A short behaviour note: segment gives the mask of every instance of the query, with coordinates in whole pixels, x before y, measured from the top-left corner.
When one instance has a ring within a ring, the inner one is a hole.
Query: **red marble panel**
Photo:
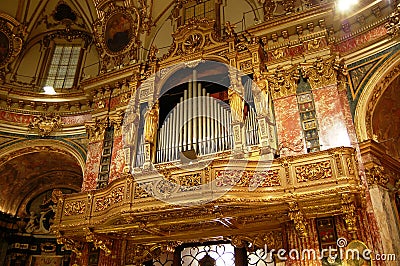
[[[0,111],[0,120],[3,121],[15,123],[28,124],[33,120],[33,116],[32,115],[28,115],[15,113],[4,111]]]
[[[313,92],[319,129],[319,136],[320,140],[321,150],[325,150],[330,148],[344,146],[351,146],[349,135],[346,124],[345,117],[343,111],[343,107],[336,86],[331,86],[326,88],[315,90]]]
[[[85,123],[86,122],[91,120],[91,114],[85,114],[87,115],[82,115],[70,116],[62,117],[62,123],[65,125],[71,126],[72,125],[81,125]]]
[[[110,245],[109,243],[108,247],[111,251],[111,255],[106,256],[106,254],[102,249],[100,252],[98,265],[113,266],[118,266],[122,265],[123,262],[122,253],[124,249],[122,246],[123,244],[122,240],[113,240],[112,244]]]
[[[361,47],[359,46],[364,46],[369,42],[373,41],[381,37],[386,35],[387,31],[387,30],[384,25],[381,25],[363,34],[354,37],[348,40],[338,43],[333,49],[334,52],[345,53],[351,52],[353,50],[358,49]]]
[[[308,225],[306,226],[308,234],[308,237],[300,238],[297,234],[292,224],[287,228],[288,246],[286,252],[287,255],[290,255],[287,260],[285,264],[288,265],[304,266],[313,265],[317,266],[322,265],[322,261],[320,259],[320,253],[319,246],[318,237],[315,219],[307,220]],[[315,258],[313,253],[309,257],[307,252],[302,252],[306,250],[311,250],[315,251]],[[299,255],[299,259],[295,260],[294,257],[297,256],[296,251]]]
[[[100,142],[90,143],[88,146],[86,165],[85,169],[83,182],[82,191],[86,191],[96,189],[96,180],[98,176],[99,172],[100,162],[102,154],[102,150],[103,142],[99,141]]]
[[[274,104],[276,123],[277,129],[278,141],[280,149],[281,156],[286,156],[302,154],[304,153],[303,135],[300,121],[300,117],[297,104],[296,96],[291,96],[274,100]]]
[[[123,170],[125,163],[125,158],[123,149],[122,136],[121,136],[114,138],[112,153],[112,157],[110,173],[109,182],[111,182],[114,180],[119,178],[121,173],[123,172]]]

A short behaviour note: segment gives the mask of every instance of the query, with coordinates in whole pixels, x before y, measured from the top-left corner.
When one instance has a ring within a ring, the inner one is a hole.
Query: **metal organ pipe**
[[[165,162],[179,159],[179,153],[186,150],[194,149],[198,155],[203,155],[220,151],[232,148],[232,141],[233,139],[231,127],[231,119],[230,108],[221,104],[221,102],[211,96],[197,79],[197,73],[193,70],[193,79],[189,80],[188,85],[178,103],[167,116],[159,130],[158,137],[157,158],[157,162]],[[250,120],[246,123],[254,124],[254,120]]]

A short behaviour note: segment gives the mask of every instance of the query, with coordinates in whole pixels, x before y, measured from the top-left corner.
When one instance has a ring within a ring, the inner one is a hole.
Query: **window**
[[[214,13],[215,7],[215,1],[210,0],[206,0],[187,7],[185,9],[185,22],[192,18],[202,18],[215,19],[215,11]]]
[[[77,68],[80,55],[81,47],[80,45],[56,45],[51,61],[47,76],[44,85],[47,86],[51,86],[56,89],[67,89],[73,87]]]

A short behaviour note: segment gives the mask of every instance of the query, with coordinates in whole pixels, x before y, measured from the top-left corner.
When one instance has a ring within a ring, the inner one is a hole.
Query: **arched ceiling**
[[[21,215],[25,212],[24,208],[28,201],[44,191],[53,188],[70,188],[76,190],[80,189],[82,182],[82,170],[75,158],[61,153],[45,151],[39,151],[26,154],[16,157],[6,162],[0,166],[0,171],[1,175],[0,182],[0,210],[12,214],[17,214]]]
[[[71,6],[72,9],[79,13],[82,17],[85,22],[90,25],[96,18],[96,13],[93,1],[91,0],[18,0],[14,1],[7,1],[6,4],[3,3],[0,8],[0,11],[12,17],[21,23],[28,27],[29,32],[37,22],[41,15],[53,11],[49,9],[51,9],[61,2],[66,3]]]
[[[400,86],[400,76],[398,76],[388,87],[378,101],[375,107],[372,117],[372,126],[374,138],[384,146],[386,147],[387,153],[398,160],[400,160],[400,96],[399,92]]]

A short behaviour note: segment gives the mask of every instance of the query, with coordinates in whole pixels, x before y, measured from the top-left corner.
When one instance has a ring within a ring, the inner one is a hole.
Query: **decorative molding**
[[[394,37],[398,35],[400,31],[400,3],[398,4],[397,5],[396,10],[392,13],[388,19],[387,24],[386,22],[385,27],[387,30],[387,34],[392,37]]]
[[[103,140],[106,127],[107,127],[107,118],[103,119],[95,119],[95,121],[93,121],[85,123],[86,130],[90,142],[95,142]]]
[[[109,243],[106,242],[110,242],[102,239],[101,239],[96,235],[93,232],[91,228],[84,228],[85,238],[86,242],[92,242],[95,248],[99,248],[105,252],[105,256],[107,256],[111,255],[111,251],[108,247]]]
[[[343,194],[341,195],[342,205],[341,210],[343,214],[342,215],[343,218],[345,222],[347,231],[350,233],[354,233],[357,231],[357,227],[356,222],[357,221],[356,208],[354,200],[352,196],[348,194]]]
[[[308,236],[308,232],[307,227],[308,223],[307,222],[304,214],[300,209],[297,202],[289,202],[289,211],[288,215],[290,219],[294,222],[295,229],[297,233],[300,238],[303,238]]]
[[[270,72],[264,73],[264,77],[267,81],[268,86],[272,96],[274,100],[275,99],[292,95],[296,95],[297,84],[300,78],[300,74],[299,71],[298,66],[291,66],[287,68],[281,67],[283,66],[278,65],[274,71],[275,72]]]
[[[385,171],[384,167],[376,165],[375,165],[368,169],[365,169],[365,173],[367,180],[369,186],[376,185],[382,186],[383,187],[387,187],[387,186],[389,182],[389,177],[387,173]]]
[[[28,128],[32,130],[33,129],[37,129],[40,136],[44,137],[49,135],[54,131],[57,129],[61,128],[63,124],[59,115],[49,114],[51,115],[45,115],[35,116],[31,122],[29,123]]]

